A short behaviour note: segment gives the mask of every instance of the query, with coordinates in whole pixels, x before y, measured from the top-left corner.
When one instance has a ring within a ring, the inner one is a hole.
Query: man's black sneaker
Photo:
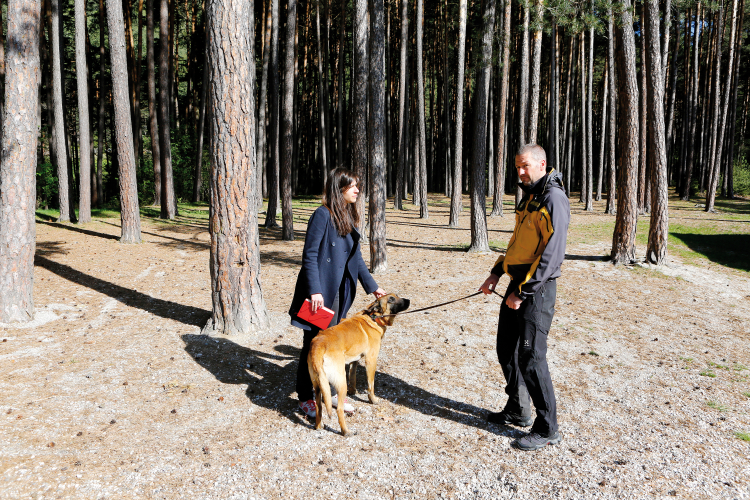
[[[534,420],[531,416],[526,417],[512,413],[502,411],[504,412],[498,412],[490,413],[487,418],[487,422],[499,425],[512,425],[522,427],[528,427],[532,425]]]
[[[528,451],[534,451],[545,447],[548,445],[553,445],[558,444],[561,440],[561,436],[558,431],[550,435],[544,436],[536,432],[532,432],[527,435],[517,439],[512,444],[513,446],[521,450]]]

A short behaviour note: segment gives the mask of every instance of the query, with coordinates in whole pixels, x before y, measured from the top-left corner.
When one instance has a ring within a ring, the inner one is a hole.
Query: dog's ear
[[[366,314],[371,315],[375,313],[381,313],[382,315],[383,310],[379,300],[377,300],[370,304],[366,310]]]

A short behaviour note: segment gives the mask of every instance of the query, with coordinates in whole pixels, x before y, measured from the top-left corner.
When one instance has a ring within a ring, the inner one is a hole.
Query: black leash
[[[469,295],[450,301],[418,309],[392,314],[382,315],[372,319],[382,318],[384,317],[395,316],[403,314],[408,314],[420,312],[436,308],[447,305],[467,299],[478,295],[484,293],[480,290]],[[500,294],[495,290],[493,288],[492,293],[497,294],[500,298],[504,298],[504,296]]]

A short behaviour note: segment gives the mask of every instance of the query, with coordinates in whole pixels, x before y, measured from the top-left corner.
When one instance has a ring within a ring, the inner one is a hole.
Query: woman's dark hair
[[[359,216],[356,203],[349,204],[343,199],[343,194],[353,182],[359,184],[359,178],[355,173],[343,168],[337,168],[330,171],[326,180],[326,184],[322,203],[329,209],[335,227],[340,236],[344,236],[352,232],[353,228],[357,226],[359,222]]]

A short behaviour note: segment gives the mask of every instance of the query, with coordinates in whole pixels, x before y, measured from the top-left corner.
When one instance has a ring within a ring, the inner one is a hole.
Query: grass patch
[[[739,431],[735,431],[734,434],[735,437],[743,441],[750,442],[750,432]]]
[[[597,356],[601,356],[598,353],[593,350],[592,350],[588,352],[589,355],[599,357]]]
[[[729,410],[729,408],[714,401],[707,401],[706,404],[708,407],[719,411],[724,412]]]
[[[750,392],[743,392],[742,395],[750,399]]]
[[[735,371],[739,371],[748,370],[748,368],[743,365],[739,363],[735,363],[732,368]]]
[[[713,371],[709,370],[704,370],[699,373],[699,375],[708,377],[713,378],[717,377],[716,376],[716,375]]]
[[[714,362],[708,361],[707,363],[709,367],[717,368],[719,369],[723,369],[727,370],[728,368],[727,366],[719,364]]]

